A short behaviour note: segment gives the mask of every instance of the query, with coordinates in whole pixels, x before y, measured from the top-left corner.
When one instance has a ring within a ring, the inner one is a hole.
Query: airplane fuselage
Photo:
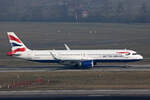
[[[141,55],[136,53],[135,51],[131,50],[121,49],[117,50],[113,49],[109,50],[71,50],[65,43],[66,50],[31,50],[26,47],[20,39],[16,36],[14,32],[8,32],[8,35],[9,41],[12,47],[11,50],[11,52],[8,52],[7,55],[12,56],[13,56],[31,61],[42,62],[57,63],[65,65],[79,66],[83,68],[87,68],[92,67],[98,62],[130,62],[142,60],[143,58]]]
[[[138,53],[137,55],[135,51],[131,50],[32,50],[30,51],[29,51],[25,53],[18,56],[18,57],[33,61],[42,62],[57,62],[59,60],[73,60],[71,61],[76,60],[93,60],[95,62],[129,62],[138,61],[144,58],[140,55]],[[55,58],[51,55],[53,54],[55,57]]]

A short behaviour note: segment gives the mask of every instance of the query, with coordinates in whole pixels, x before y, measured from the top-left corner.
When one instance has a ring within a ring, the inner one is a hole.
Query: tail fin
[[[12,51],[7,53],[7,55],[12,56],[14,54],[22,53],[29,50],[23,43],[16,35],[14,32],[7,32],[9,40],[10,43],[12,48],[11,49]]]

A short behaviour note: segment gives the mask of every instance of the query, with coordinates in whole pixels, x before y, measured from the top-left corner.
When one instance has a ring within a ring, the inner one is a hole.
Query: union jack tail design
[[[11,49],[12,51],[7,53],[7,55],[11,56],[15,54],[19,54],[29,50],[23,43],[16,35],[14,32],[7,32],[9,40],[10,43],[12,48]]]

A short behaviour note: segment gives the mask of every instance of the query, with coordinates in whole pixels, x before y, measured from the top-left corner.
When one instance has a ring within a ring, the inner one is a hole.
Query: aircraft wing
[[[66,57],[61,57],[54,55],[51,51],[50,53],[54,59],[59,61],[60,64],[64,65],[77,66],[82,66],[82,68],[90,68],[94,66],[94,62],[92,58],[83,58],[81,59],[73,57],[65,58]]]

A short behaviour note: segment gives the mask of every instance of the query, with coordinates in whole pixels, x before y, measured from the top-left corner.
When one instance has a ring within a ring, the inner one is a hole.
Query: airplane
[[[98,62],[127,62],[125,63],[139,61],[143,59],[143,56],[137,53],[136,51],[124,49],[116,49],[98,50],[71,50],[67,44],[65,44],[66,50],[32,50],[27,48],[22,41],[18,38],[14,32],[7,32],[10,44],[11,44],[11,52],[7,52],[8,57],[9,56],[12,56],[30,61],[40,62],[45,63],[56,63],[64,65],[75,66],[82,68],[91,68],[95,66]]]

